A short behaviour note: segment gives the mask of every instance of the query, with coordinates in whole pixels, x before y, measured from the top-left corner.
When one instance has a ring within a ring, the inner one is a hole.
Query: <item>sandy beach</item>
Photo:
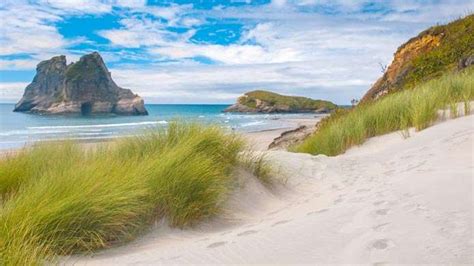
[[[362,146],[353,148],[344,154],[336,157],[316,156],[278,151],[266,151],[281,176],[287,177],[287,184],[269,190],[250,178],[242,177],[242,185],[235,191],[224,215],[190,230],[170,229],[162,223],[145,236],[130,244],[98,253],[91,257],[72,257],[64,261],[65,264],[86,265],[148,265],[171,264],[273,263],[284,264],[308,263],[419,264],[473,264],[474,247],[472,221],[473,213],[473,158],[474,116],[468,116],[444,122],[420,132],[411,132],[409,138],[405,138],[398,132],[370,139]],[[277,131],[255,133],[269,138]]]

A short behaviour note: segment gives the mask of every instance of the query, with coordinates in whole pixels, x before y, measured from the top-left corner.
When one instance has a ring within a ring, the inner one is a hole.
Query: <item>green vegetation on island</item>
[[[256,175],[264,184],[269,182],[269,166],[264,159],[257,156],[250,160],[246,155],[244,142],[235,135],[226,133],[216,127],[206,127],[194,124],[171,123],[167,129],[153,131],[141,136],[121,139],[109,145],[99,146],[91,150],[70,142],[37,144],[19,151],[0,160],[0,250],[0,265],[40,265],[46,262],[55,262],[56,256],[90,252],[128,241],[147,230],[156,220],[165,219],[172,226],[181,228],[191,226],[220,212],[230,192],[238,184],[234,172],[235,168],[244,168]]]
[[[337,108],[337,106],[331,102],[322,100],[316,100],[305,97],[280,95],[276,93],[262,90],[255,90],[244,94],[244,95],[238,98],[237,103],[231,106],[224,111],[229,112],[261,112],[265,113],[280,112],[328,112]]]

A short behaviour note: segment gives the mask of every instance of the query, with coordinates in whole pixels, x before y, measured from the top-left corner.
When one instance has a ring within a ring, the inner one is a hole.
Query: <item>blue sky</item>
[[[439,1],[287,0],[170,1],[124,1],[72,0],[37,1],[5,0],[0,3],[0,102],[16,102],[21,96],[25,87],[34,77],[36,64],[59,54],[65,54],[69,62],[77,61],[82,55],[95,51],[100,52],[119,86],[131,89],[145,98],[146,103],[231,103],[243,92],[256,89],[266,89],[282,93],[326,99],[342,104],[348,104],[351,98],[359,98],[381,74],[380,64],[389,64],[397,47],[422,30],[437,23],[444,23],[473,12],[474,1]]]

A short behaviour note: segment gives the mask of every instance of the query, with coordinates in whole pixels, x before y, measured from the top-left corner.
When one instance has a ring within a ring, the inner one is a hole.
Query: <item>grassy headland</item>
[[[258,109],[273,108],[277,111],[303,111],[318,110],[322,109],[331,110],[335,109],[337,106],[331,102],[327,101],[310,99],[306,97],[292,96],[281,95],[276,93],[262,90],[257,90],[246,93],[238,99],[238,103],[249,108],[254,109]]]
[[[375,100],[384,95],[406,89],[410,89],[420,85],[434,78],[437,78],[445,74],[456,70],[462,60],[474,55],[474,14],[470,14],[445,25],[439,25],[431,27],[412,38],[398,48],[391,64],[384,72],[384,74],[365,95],[362,100],[363,103]]]
[[[260,90],[255,90],[244,94],[248,97],[242,97],[239,101],[240,103],[249,107],[256,107],[256,99],[267,102],[272,105],[283,105],[288,106],[295,109],[314,109],[325,108],[332,109],[336,108],[336,105],[328,101],[318,100],[311,99],[306,97],[292,96],[281,95],[276,93]]]
[[[39,144],[21,151],[0,161],[0,265],[35,265],[54,260],[57,255],[66,255],[81,252],[89,252],[132,239],[145,230],[154,222],[164,217],[171,226],[186,227],[213,216],[221,210],[223,203],[234,185],[233,174],[235,167],[242,164],[239,153],[244,149],[244,142],[234,135],[230,135],[215,127],[205,127],[193,124],[171,123],[167,130],[150,131],[147,135],[123,139],[111,145],[88,151],[73,143]],[[262,169],[251,169],[254,173],[259,174]],[[255,162],[255,167],[261,167],[261,162]],[[263,171],[266,179],[268,173]]]
[[[431,125],[438,117],[438,110],[447,108],[451,108],[453,117],[457,114],[456,109],[457,103],[464,102],[466,111],[470,108],[469,102],[474,100],[474,68],[472,67],[460,73],[447,74],[437,79],[432,80],[415,88],[388,95],[375,102],[360,105],[351,110],[337,112],[321,122],[320,128],[300,145],[293,148],[295,151],[314,154],[337,155],[342,153],[352,146],[362,144],[367,138],[413,127],[419,131]]]

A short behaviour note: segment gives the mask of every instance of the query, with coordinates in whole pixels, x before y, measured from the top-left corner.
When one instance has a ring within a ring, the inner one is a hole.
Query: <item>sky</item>
[[[43,1],[1,0],[0,5],[0,102],[17,102],[21,97],[25,87],[33,80],[37,63],[60,54],[66,55],[68,62],[76,62],[82,55],[96,51],[101,53],[117,85],[130,89],[144,98],[146,103],[231,103],[244,92],[257,89],[265,89],[284,94],[305,96],[333,101],[338,104],[349,104],[351,99],[360,98],[382,74],[382,66],[390,64],[397,47],[429,26],[443,24],[474,12],[474,0],[376,1],[354,0],[229,0],[171,1],[118,0],[112,1],[84,0],[55,0]]]

